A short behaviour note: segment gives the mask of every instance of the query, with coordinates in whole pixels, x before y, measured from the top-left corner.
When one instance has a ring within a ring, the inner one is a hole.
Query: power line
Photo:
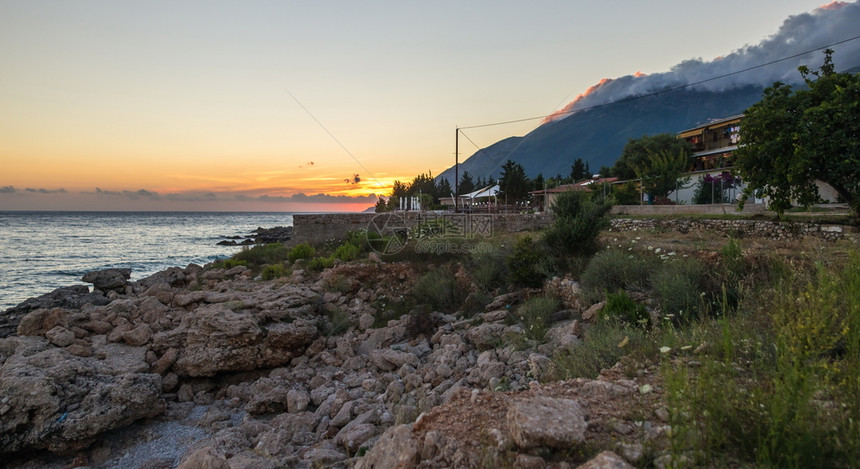
[[[556,112],[545,115],[476,125],[459,127],[459,129],[471,129],[525,122],[554,116],[558,116],[570,114],[577,112],[599,108],[613,104],[637,100],[690,87],[768,66],[805,55],[814,52],[858,39],[860,39],[859,35],[826,45],[761,64],[695,82],[685,84],[645,94],[627,97],[614,102],[598,104],[563,112]]]

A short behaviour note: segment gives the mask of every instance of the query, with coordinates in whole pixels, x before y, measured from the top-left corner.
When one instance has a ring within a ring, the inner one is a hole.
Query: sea
[[[132,282],[173,266],[184,267],[190,264],[204,265],[215,260],[228,258],[243,247],[217,245],[219,241],[248,236],[259,227],[292,226],[294,213],[205,212],[46,212],[0,211],[0,313],[30,298],[48,293],[59,287],[85,284],[80,279],[86,272],[111,268],[130,268]]]

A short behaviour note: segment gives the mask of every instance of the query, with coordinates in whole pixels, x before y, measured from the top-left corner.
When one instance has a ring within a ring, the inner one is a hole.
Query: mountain
[[[575,159],[582,158],[594,173],[602,166],[611,166],[618,158],[628,139],[665,132],[675,133],[715,119],[741,114],[748,107],[759,100],[763,88],[755,85],[723,91],[715,91],[683,89],[618,102],[577,112],[563,119],[546,123],[524,136],[507,138],[475,153],[460,164],[459,173],[467,171],[475,178],[498,177],[506,160],[510,159],[523,165],[529,178],[542,173],[546,178],[559,174],[567,176]],[[455,169],[451,167],[440,174],[438,178],[446,178],[453,184]]]
[[[776,81],[797,85],[803,84],[797,69],[802,64],[814,70],[822,64],[824,48],[833,49],[834,63],[839,71],[854,71],[860,66],[860,37],[856,26],[860,23],[860,1],[849,3],[835,0],[810,12],[788,17],[775,34],[754,45],[748,45],[713,60],[691,59],[680,62],[666,72],[647,75],[638,73],[617,78],[604,78],[525,136],[507,138],[477,152],[460,164],[459,172],[469,171],[474,178],[499,177],[501,166],[509,159],[521,164],[530,178],[542,173],[546,177],[569,174],[571,165],[578,157],[586,161],[593,172],[615,163],[628,139],[665,132],[673,133],[688,129],[711,120],[739,115],[760,99],[762,90]],[[454,182],[454,167],[437,176]]]

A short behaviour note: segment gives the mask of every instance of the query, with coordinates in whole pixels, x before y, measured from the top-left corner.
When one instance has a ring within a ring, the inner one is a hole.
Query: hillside
[[[754,85],[720,92],[683,89],[618,102],[578,112],[564,119],[542,125],[523,137],[511,137],[500,141],[472,155],[460,164],[460,174],[467,170],[475,177],[498,177],[505,161],[510,159],[523,165],[529,178],[541,173],[548,177],[558,174],[567,175],[574,160],[581,157],[595,173],[601,166],[611,166],[617,159],[629,139],[663,132],[674,133],[714,119],[739,114],[760,99],[762,88]],[[455,170],[452,166],[438,176],[453,182]]]

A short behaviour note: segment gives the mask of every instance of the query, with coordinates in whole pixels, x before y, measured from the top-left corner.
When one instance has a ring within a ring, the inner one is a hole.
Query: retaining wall
[[[773,239],[797,239],[807,236],[811,236],[833,241],[840,239],[858,239],[858,231],[856,227],[832,224],[823,224],[811,222],[784,222],[765,220],[750,220],[740,219],[736,220],[718,219],[638,219],[616,218],[611,220],[611,229],[621,231],[650,230],[656,229],[677,231],[683,233],[700,231],[705,232],[715,232],[727,234],[737,237],[761,237]]]

